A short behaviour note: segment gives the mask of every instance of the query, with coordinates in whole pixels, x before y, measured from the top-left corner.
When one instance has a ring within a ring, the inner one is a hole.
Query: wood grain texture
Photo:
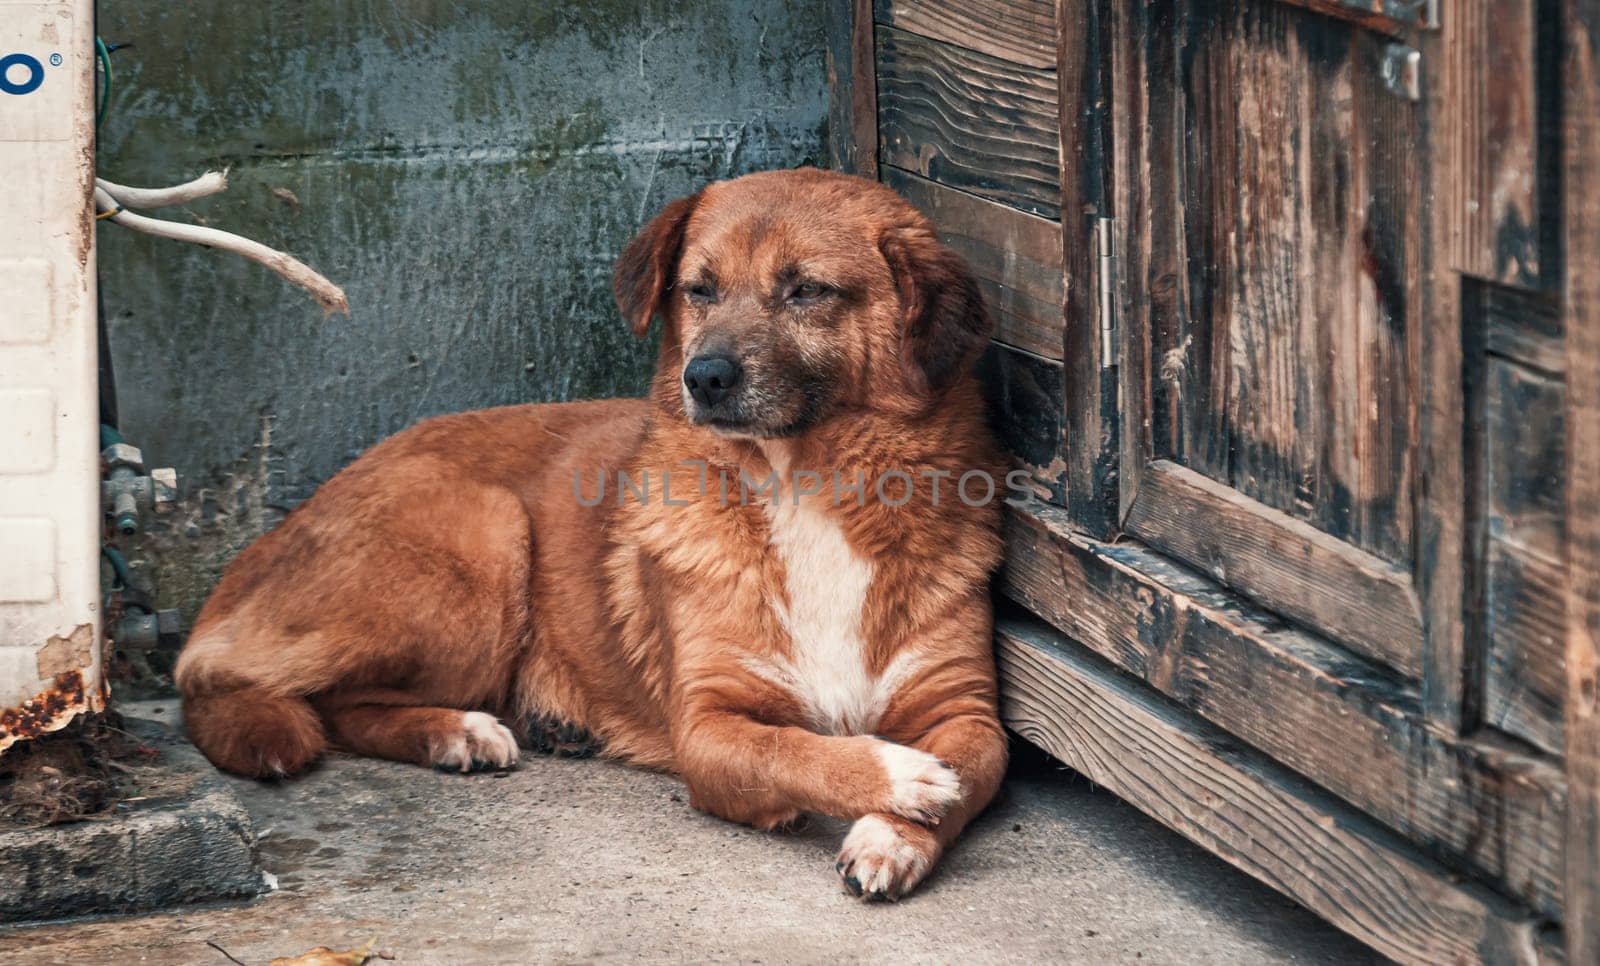
[[[1483,716],[1485,723],[1523,739],[1554,755],[1563,753],[1563,716],[1566,687],[1565,660],[1565,566],[1515,544],[1491,538],[1486,557],[1487,580],[1486,601],[1489,649],[1485,670]]]
[[[1117,336],[1118,437],[1117,518],[1119,530],[1128,509],[1136,503],[1145,468],[1153,455],[1150,427],[1150,330],[1162,319],[1176,319],[1180,296],[1174,275],[1153,276],[1151,269],[1174,234],[1168,229],[1173,219],[1151,217],[1151,197],[1175,197],[1175,190],[1169,183],[1172,165],[1146,165],[1149,132],[1171,128],[1171,97],[1161,97],[1152,105],[1147,95],[1151,48],[1145,41],[1148,32],[1137,6],[1112,2],[1106,12],[1110,67],[1109,100],[1113,108],[1108,121],[1112,178],[1107,190],[1110,210],[1116,218],[1121,249],[1115,311],[1119,320]],[[1156,60],[1161,77],[1171,75],[1171,45],[1157,45]]]
[[[1002,716],[1009,726],[1090,779],[1242,870],[1273,887],[1389,957],[1403,963],[1538,962],[1536,923],[1524,912],[1484,888],[1465,883],[1403,841],[1291,773],[1110,670],[1049,629],[1027,620],[1006,620],[997,628],[997,655],[1002,684]]]
[[[1451,235],[1456,247],[1446,255],[1452,268],[1473,276],[1530,288],[1541,284],[1541,207],[1536,0],[1484,0],[1452,5],[1443,27],[1444,80],[1450,95],[1447,151],[1451,151],[1452,175],[1443,185],[1452,192],[1443,210],[1456,221]]]
[[[1425,628],[1423,698],[1428,715],[1441,727],[1459,731],[1474,726],[1481,711],[1482,650],[1476,607],[1481,597],[1477,574],[1466,565],[1481,546],[1475,496],[1465,468],[1470,456],[1462,427],[1468,408],[1464,374],[1478,362],[1464,355],[1463,278],[1450,267],[1450,254],[1462,228],[1457,212],[1438,200],[1459,197],[1461,127],[1476,123],[1461,114],[1461,88],[1471,80],[1450,66],[1461,41],[1454,32],[1464,20],[1453,9],[1438,28],[1415,42],[1425,65],[1420,108],[1426,124],[1426,136],[1419,139],[1419,170],[1432,203],[1419,206],[1425,241],[1412,264],[1418,266],[1409,286],[1422,300],[1420,330],[1411,345],[1415,360],[1414,425],[1418,479],[1414,528],[1416,587],[1423,606]],[[1473,607],[1473,620],[1467,620],[1467,607]]]
[[[1109,43],[1105,4],[1096,0],[1057,0],[1058,27],[1056,68],[1059,91],[1062,225],[1060,235],[1065,296],[1066,439],[1068,468],[1068,511],[1079,528],[1104,540],[1113,536],[1120,522],[1117,485],[1119,442],[1117,345],[1103,345],[1102,308],[1115,308],[1116,268],[1104,285],[1113,306],[1102,306],[1102,270],[1097,238],[1099,220],[1112,215],[1108,191],[1112,178],[1108,149],[1111,111],[1107,58]],[[1112,255],[1120,246],[1114,220]]]
[[[1055,67],[1055,0],[875,0],[875,14],[879,23],[948,43],[969,48],[1000,59],[1027,66],[1046,69]]]
[[[992,342],[976,368],[984,389],[991,424],[1002,446],[1010,453],[1017,467],[1026,470],[1035,484],[1038,497],[1059,505],[1065,502],[1067,480],[1063,448],[1063,377],[1061,363]]]
[[[878,111],[881,160],[929,179],[1050,218],[1058,217],[1060,164],[1056,82],[1053,71],[1020,66],[983,54],[887,27],[877,29]]]
[[[1502,892],[1547,916],[1560,918],[1562,858],[1559,846],[1565,791],[1561,769],[1489,733],[1467,740],[1436,726],[1424,714],[1419,694],[1375,665],[1250,606],[1215,583],[1131,542],[1100,543],[1071,530],[1063,511],[1039,504],[1007,511],[1007,555],[1000,579],[1003,592],[1078,642],[1182,705],[1313,781],[1429,851],[1478,874]]]
[[[1565,316],[1567,359],[1569,485],[1567,495],[1566,764],[1570,791],[1565,840],[1568,959],[1575,964],[1600,962],[1600,0],[1562,0],[1562,33],[1565,43],[1564,65],[1563,176],[1566,189],[1564,246],[1566,263]]]
[[[1565,436],[1565,386],[1557,379],[1508,360],[1489,358],[1486,368],[1486,509],[1489,537],[1521,546],[1555,563],[1562,559],[1565,536],[1566,441]]]
[[[827,0],[824,16],[826,43],[825,63],[829,90],[829,153],[831,168],[870,177],[877,177],[877,114],[873,32],[872,0]]]
[[[1061,266],[1061,224],[930,181],[887,164],[881,169],[882,179],[936,223],[941,239],[965,258],[979,280],[987,305],[996,322],[995,340],[1054,361],[1063,357],[1063,284]]]
[[[1483,316],[1487,351],[1550,374],[1562,374],[1566,367],[1566,353],[1561,308],[1556,298],[1495,285],[1483,284],[1478,287],[1479,310]]]
[[[1162,460],[1147,466],[1138,499],[1128,514],[1127,528],[1274,611],[1312,627],[1410,677],[1421,676],[1422,632],[1419,607],[1408,572],[1363,552],[1303,522],[1267,508],[1232,489],[1178,464]]]
[[[1481,391],[1483,398],[1482,536],[1486,549],[1482,565],[1485,612],[1482,718],[1486,722],[1558,756],[1562,752],[1565,693],[1565,573],[1567,446],[1565,427],[1566,390],[1560,378],[1491,352],[1484,360]],[[1509,344],[1493,334],[1514,321],[1485,311],[1488,345]],[[1521,337],[1507,347],[1521,349],[1539,342]],[[1487,306],[1492,297],[1486,290],[1479,300]]]

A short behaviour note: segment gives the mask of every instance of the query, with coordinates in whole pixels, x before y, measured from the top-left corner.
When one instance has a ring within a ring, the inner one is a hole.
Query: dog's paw
[[[923,823],[936,823],[959,799],[961,794],[960,779],[956,772],[931,754],[903,745],[882,740],[879,746],[879,753],[887,775],[889,791],[884,810]]]
[[[518,747],[514,734],[493,716],[483,712],[462,712],[459,731],[449,735],[437,744],[433,752],[433,763],[436,768],[467,772],[479,767],[500,769],[514,767],[518,759]]]
[[[912,890],[930,871],[938,855],[937,840],[929,830],[880,815],[866,815],[854,824],[845,838],[836,863],[836,870],[845,888],[855,896],[868,900],[897,900]]]

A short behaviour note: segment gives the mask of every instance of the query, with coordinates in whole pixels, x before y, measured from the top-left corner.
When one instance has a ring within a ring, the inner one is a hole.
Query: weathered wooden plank
[[[1002,715],[1008,726],[1100,785],[1247,873],[1273,887],[1389,957],[1403,963],[1538,962],[1537,924],[1528,914],[1480,886],[1470,884],[1330,796],[1109,669],[1048,628],[1029,620],[1002,620],[997,629],[997,656],[1002,685]]]
[[[1059,201],[1059,126],[1055,72],[1016,65],[991,56],[882,26],[877,29],[879,138],[881,162],[913,171],[929,179],[1050,218],[1057,218]]]
[[[1417,693],[1348,651],[1289,626],[1229,594],[1207,579],[1131,542],[1104,544],[1070,530],[1064,512],[1040,503],[1007,512],[1007,556],[1001,575],[1002,591],[1083,645],[1439,856],[1475,872],[1504,893],[1552,918],[1559,918],[1562,859],[1559,848],[1565,791],[1561,769],[1488,734],[1469,740],[1436,725],[1425,715]]]
[[[1146,468],[1138,499],[1127,516],[1127,528],[1270,609],[1300,621],[1410,677],[1421,676],[1422,635],[1419,606],[1407,571],[1363,552],[1299,520],[1267,508],[1236,491],[1176,463],[1159,459]]]
[[[872,0],[828,0],[824,13],[826,40],[826,69],[829,93],[829,148],[831,167],[871,178],[876,177],[878,161],[876,83],[874,60]]]
[[[1117,11],[1121,68],[1113,84],[1120,179],[1117,202],[1127,243],[1121,476],[1125,524],[1131,528],[1148,459],[1170,459],[1404,569],[1413,561],[1414,333],[1420,326],[1420,297],[1403,280],[1419,262],[1415,109],[1381,88],[1381,38],[1269,4],[1220,2],[1197,6],[1163,2]]]
[[[1275,0],[1279,3],[1301,8],[1352,22],[1367,28],[1392,33],[1402,33],[1412,28],[1436,26],[1428,17],[1429,0]]]
[[[1562,0],[1563,76],[1562,172],[1567,198],[1564,212],[1565,304],[1568,409],[1567,634],[1566,766],[1570,791],[1565,839],[1568,959],[1573,964],[1600,962],[1600,243],[1600,100],[1600,0]]]
[[[1565,692],[1564,570],[1566,457],[1564,385],[1559,378],[1491,353],[1484,358],[1481,393],[1483,397],[1482,537],[1486,550],[1482,566],[1484,613],[1482,720],[1552,753],[1561,754]],[[1488,345],[1508,321],[1483,312]],[[1486,291],[1477,293],[1484,310],[1493,297]],[[1536,341],[1521,339],[1513,347],[1522,349]]]
[[[1145,468],[1152,456],[1150,384],[1150,332],[1158,329],[1164,319],[1176,319],[1181,296],[1177,290],[1186,274],[1174,275],[1155,270],[1173,263],[1164,257],[1163,240],[1172,238],[1171,217],[1151,218],[1151,198],[1176,198],[1169,165],[1145,165],[1149,132],[1170,130],[1174,123],[1167,111],[1173,99],[1158,97],[1153,105],[1146,95],[1151,65],[1144,17],[1153,11],[1151,6],[1111,2],[1106,6],[1110,73],[1110,156],[1115,167],[1108,193],[1120,243],[1118,282],[1114,297],[1118,324],[1116,354],[1118,365],[1118,525],[1137,499]],[[1156,64],[1164,77],[1171,69],[1171,44],[1157,47]]]
[[[1491,537],[1486,558],[1486,605],[1489,637],[1485,676],[1483,721],[1558,756],[1563,751],[1562,723],[1566,686],[1565,663],[1565,575],[1563,566],[1517,545]]]
[[[1456,221],[1451,235],[1457,248],[1446,254],[1450,266],[1466,274],[1514,285],[1537,286],[1541,276],[1541,234],[1536,0],[1479,0],[1452,5],[1442,28],[1443,69],[1451,94],[1447,127],[1441,134],[1452,141],[1444,148],[1452,153],[1453,167],[1443,210]]]
[[[1565,388],[1560,381],[1512,362],[1490,357],[1486,366],[1486,491],[1488,535],[1522,546],[1555,562],[1562,558],[1565,533]]]
[[[1479,287],[1480,310],[1484,318],[1486,350],[1551,374],[1564,373],[1566,366],[1561,310],[1556,298],[1491,284],[1484,284]]]
[[[1459,126],[1475,123],[1458,109],[1466,77],[1448,64],[1459,42],[1453,33],[1459,11],[1451,10],[1438,27],[1415,43],[1425,65],[1421,88],[1421,111],[1426,120],[1426,136],[1419,138],[1419,171],[1425,173],[1429,204],[1419,204],[1427,243],[1408,264],[1417,266],[1408,288],[1422,297],[1420,331],[1412,344],[1417,359],[1411,416],[1415,431],[1414,455],[1419,483],[1414,488],[1416,512],[1413,536],[1417,593],[1423,602],[1426,670],[1422,683],[1424,704],[1430,717],[1444,727],[1459,730],[1475,724],[1479,711],[1482,648],[1476,638],[1481,621],[1468,621],[1466,602],[1475,607],[1482,597],[1467,563],[1482,545],[1476,527],[1477,501],[1471,502],[1462,418],[1469,411],[1463,375],[1469,361],[1463,350],[1463,278],[1450,267],[1449,253],[1460,230],[1457,214],[1444,199],[1460,197],[1457,181],[1464,175],[1456,146],[1462,143]]]
[[[1236,116],[1240,92],[1228,30],[1238,4],[1225,2],[1194,10],[1188,4],[1168,2],[1147,7],[1149,22],[1143,25],[1142,45],[1148,62],[1148,158],[1130,159],[1132,164],[1147,168],[1149,212],[1154,221],[1148,230],[1148,279],[1141,280],[1154,297],[1148,317],[1141,320],[1136,296],[1130,326],[1147,344],[1148,386],[1138,390],[1149,399],[1150,450],[1155,457],[1172,459],[1220,482],[1231,482],[1232,445],[1228,409],[1232,331],[1226,323],[1234,281],[1249,283],[1248,272],[1230,271],[1233,233],[1239,220],[1233,209],[1241,194]],[[1276,210],[1288,210],[1282,199],[1273,200]],[[1287,90],[1275,96],[1294,96]]]
[[[1115,308],[1116,268],[1102,269],[1104,255],[1115,259],[1121,235],[1111,218],[1108,191],[1112,179],[1108,146],[1110,119],[1107,28],[1102,1],[1057,0],[1057,72],[1061,137],[1061,264],[1065,287],[1065,325],[1066,430],[1068,473],[1068,510],[1077,525],[1095,537],[1111,538],[1119,523],[1117,483],[1119,438],[1117,406],[1117,346],[1103,344],[1110,335],[1101,329],[1102,310]],[[1110,242],[1102,253],[1101,239]]]
[[[996,321],[995,340],[1046,358],[1060,360],[1063,354],[1063,284],[1061,268],[1061,224],[948,187],[886,164],[881,170],[883,181],[898,191],[936,223],[942,240],[965,258],[979,280],[987,304]]]
[[[977,367],[978,376],[983,384],[991,422],[998,438],[1020,468],[1027,470],[1038,486],[1041,497],[1059,505],[1065,501],[1067,480],[1063,449],[1063,379],[1061,363],[1030,354],[998,343],[991,343]]]
[[[1419,226],[1414,157],[1418,131],[1415,106],[1385,90],[1381,80],[1383,42],[1364,31],[1270,4],[1225,2],[1179,8],[1180,64],[1176,79],[1153,77],[1152,98],[1182,98],[1176,163],[1181,167],[1183,246],[1172,251],[1165,266],[1187,284],[1179,315],[1151,327],[1153,451],[1395,563],[1410,561],[1410,347],[1417,318],[1408,280]],[[1152,164],[1173,164],[1158,131],[1152,143]]]
[[[909,32],[978,51],[1006,61],[1038,68],[1053,68],[1055,64],[1055,0],[875,0],[875,14],[878,22]]]

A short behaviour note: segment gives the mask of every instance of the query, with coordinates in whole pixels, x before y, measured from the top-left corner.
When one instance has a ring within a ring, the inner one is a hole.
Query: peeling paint
[[[68,635],[53,636],[37,651],[36,658],[39,677],[45,681],[64,673],[91,668],[94,664],[95,628],[93,624],[81,624]]]
[[[60,729],[69,723],[80,713],[96,709],[104,704],[100,697],[87,690],[82,670],[70,670],[57,675],[50,686],[16,707],[0,710],[0,753],[19,740],[35,738]]]

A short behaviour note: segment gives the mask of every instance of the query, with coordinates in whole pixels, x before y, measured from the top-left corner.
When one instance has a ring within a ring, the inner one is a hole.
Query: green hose
[[[96,128],[100,126],[108,112],[113,85],[113,73],[108,49],[103,40],[98,35],[95,39],[97,56],[100,64],[102,73],[101,96],[96,112]]]

